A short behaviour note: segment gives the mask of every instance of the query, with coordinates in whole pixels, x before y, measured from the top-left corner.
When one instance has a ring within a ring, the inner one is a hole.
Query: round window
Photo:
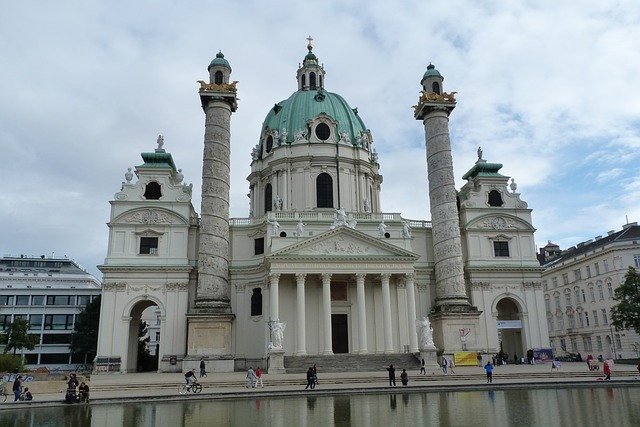
[[[320,123],[316,126],[315,131],[315,133],[318,139],[325,141],[329,138],[331,133],[330,130],[329,126],[325,123]]]
[[[269,135],[266,140],[266,152],[268,153],[272,150],[273,146],[273,136],[271,135]]]

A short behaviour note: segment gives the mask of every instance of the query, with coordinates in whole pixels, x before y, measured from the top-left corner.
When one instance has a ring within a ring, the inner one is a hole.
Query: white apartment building
[[[0,259],[0,329],[5,330],[10,323],[19,318],[24,318],[30,321],[32,333],[40,336],[39,344],[32,350],[19,350],[25,359],[25,364],[31,368],[45,366],[51,369],[68,369],[80,364],[91,363],[95,355],[70,354],[69,346],[77,316],[89,302],[101,294],[101,285],[98,279],[80,268],[74,261],[66,258],[56,258],[21,256],[17,257],[5,256]]]
[[[550,243],[540,250],[540,257],[545,270],[542,276],[547,322],[551,345],[555,353],[560,355],[566,352],[580,352],[584,358],[588,353],[597,356],[620,358],[636,358],[640,349],[640,336],[632,330],[617,331],[611,325],[610,313],[612,308],[617,302],[613,300],[615,288],[622,283],[629,267],[640,268],[640,226],[635,222],[624,225],[621,231],[609,231],[606,236],[599,236],[563,251],[556,244]]]

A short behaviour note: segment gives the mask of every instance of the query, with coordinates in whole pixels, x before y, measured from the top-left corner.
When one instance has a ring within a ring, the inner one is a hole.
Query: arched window
[[[303,88],[303,90],[306,85],[306,75],[304,74],[302,74],[301,79],[301,88]]]
[[[322,79],[322,75],[318,75],[318,79],[319,87],[322,88],[323,86]]]
[[[435,93],[440,94],[440,86],[438,82],[433,82],[432,85],[432,91]]]
[[[271,211],[272,211],[272,188],[271,184],[267,184],[265,188],[265,198],[264,203],[265,209],[265,213]]]
[[[160,184],[154,181],[152,181],[147,184],[145,189],[144,198],[148,200],[157,200],[161,198],[162,197],[161,188]]]
[[[267,153],[271,152],[273,145],[273,136],[271,135],[269,135],[266,140],[266,151]]]
[[[315,72],[311,72],[309,76],[310,76],[310,89],[316,89],[316,76]]]
[[[223,83],[223,75],[222,71],[216,71],[214,77],[214,83],[218,85]]]
[[[331,131],[329,127],[326,123],[320,123],[316,126],[315,131],[316,137],[321,140],[324,141],[328,140],[331,134]]]
[[[258,316],[262,315],[262,295],[261,288],[254,288],[253,291],[251,298],[251,316]]]
[[[502,197],[500,192],[496,190],[491,190],[488,195],[488,203],[490,206],[499,207],[503,205],[503,202]]]
[[[332,179],[330,175],[326,173],[321,173],[316,180],[317,206],[319,208],[333,208],[333,192]]]

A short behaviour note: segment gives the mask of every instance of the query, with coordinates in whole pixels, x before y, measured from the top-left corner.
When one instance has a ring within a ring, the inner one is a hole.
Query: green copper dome
[[[338,123],[336,136],[345,131],[354,144],[357,136],[366,131],[366,127],[355,110],[351,108],[345,100],[340,95],[320,89],[318,90],[300,90],[292,94],[289,98],[278,103],[270,110],[263,124],[262,135],[266,129],[278,130],[280,134],[285,128],[287,132],[287,143],[293,142],[295,132],[299,130],[310,132],[306,123],[324,112]]]
[[[434,65],[430,64],[429,64],[426,71],[423,76],[423,79],[431,77],[438,77],[442,78],[442,77],[438,70],[436,70]]]
[[[222,66],[228,68],[230,71],[231,69],[229,62],[225,59],[223,54],[221,53],[223,52],[218,52],[220,53],[217,53],[215,58],[213,59],[208,67],[208,71],[211,67],[216,66]]]

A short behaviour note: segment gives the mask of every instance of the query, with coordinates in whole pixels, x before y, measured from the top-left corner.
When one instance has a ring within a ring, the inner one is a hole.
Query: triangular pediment
[[[363,233],[345,226],[342,226],[281,249],[271,254],[269,258],[279,258],[284,257],[288,258],[331,257],[356,257],[369,258],[374,257],[402,259],[418,259],[419,255]]]

